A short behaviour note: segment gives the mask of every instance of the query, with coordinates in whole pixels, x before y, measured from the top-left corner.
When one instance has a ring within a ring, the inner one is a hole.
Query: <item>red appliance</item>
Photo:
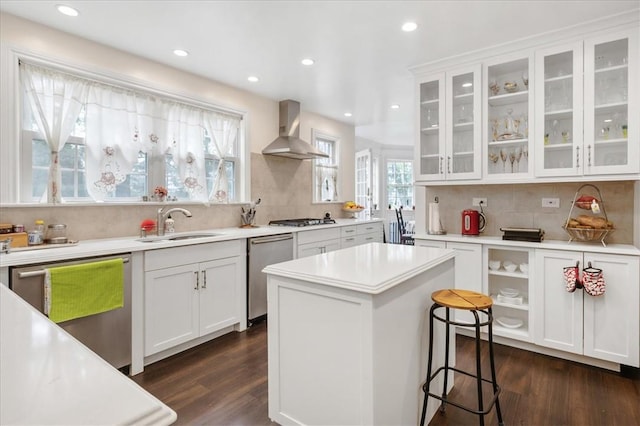
[[[462,235],[479,235],[479,233],[484,231],[486,223],[486,218],[484,214],[475,210],[468,209],[462,211]]]

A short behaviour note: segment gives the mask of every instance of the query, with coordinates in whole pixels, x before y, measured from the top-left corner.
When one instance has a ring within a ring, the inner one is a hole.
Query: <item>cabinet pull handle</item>
[[[439,173],[442,174],[443,174],[443,158],[441,155],[439,158]]]
[[[207,280],[206,270],[203,270],[202,273],[203,279],[203,283],[202,288],[206,290]]]
[[[447,159],[448,159],[447,166],[447,173],[451,174],[451,156],[448,156]]]
[[[588,147],[588,167],[591,167],[591,145],[586,146]]]
[[[197,290],[199,289],[199,273],[200,272],[196,271],[194,273],[196,277],[196,283],[194,289]]]
[[[579,158],[579,151],[580,147],[578,146],[576,146],[576,168],[578,168],[580,167],[579,164],[580,163]]]

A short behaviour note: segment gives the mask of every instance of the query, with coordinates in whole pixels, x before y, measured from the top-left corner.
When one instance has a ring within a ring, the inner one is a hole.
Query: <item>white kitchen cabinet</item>
[[[521,179],[531,177],[530,156],[531,147],[530,140],[533,133],[528,130],[533,126],[534,108],[534,99],[532,95],[534,86],[533,75],[533,56],[525,53],[492,59],[484,64],[484,122],[484,138],[487,149],[483,156],[484,178],[488,180],[493,179]]]
[[[370,222],[356,225],[356,245],[365,244],[374,242],[383,243],[383,222]],[[342,248],[345,248],[349,246],[342,245]]]
[[[420,94],[418,118],[419,122],[419,142],[416,147],[416,154],[419,160],[415,178],[420,181],[474,179],[481,178],[480,146],[481,142],[481,94],[480,85],[481,68],[478,64],[452,70],[446,73],[422,78],[418,84],[418,90]]]
[[[246,303],[245,260],[241,240],[218,243],[204,244],[150,251],[145,254],[145,264],[144,355],[149,356],[233,325],[246,322]]]
[[[637,143],[639,121],[637,115],[629,113],[638,109],[638,57],[637,32],[625,31],[569,44],[538,50],[536,56],[537,103],[536,108],[536,140],[535,151],[537,176],[565,176],[631,174],[640,172],[640,150]]]
[[[331,251],[337,250],[341,248],[341,227],[334,227],[324,228],[320,227],[313,230],[305,231],[301,231],[297,233],[297,258],[299,258],[324,253]]]
[[[523,341],[533,341],[532,331],[534,328],[531,309],[530,297],[533,278],[533,269],[528,267],[533,263],[533,250],[525,248],[503,247],[484,245],[483,268],[486,273],[484,292],[493,299],[493,314],[494,318],[493,329],[495,335]]]
[[[534,342],[539,345],[613,362],[638,367],[640,363],[639,339],[640,265],[638,257],[597,253],[548,250],[536,250],[536,269],[540,275],[534,294],[535,300],[534,320],[536,324]],[[575,265],[578,261],[581,270],[590,263],[593,267],[602,269],[606,285],[606,292],[600,296],[591,296],[579,288],[573,294],[566,291],[563,273],[563,268]]]
[[[415,246],[454,249],[456,253],[454,265],[454,281],[452,287],[456,289],[463,289],[482,293],[483,289],[482,258],[482,245],[473,243],[446,242],[420,239],[415,239]],[[474,318],[472,313],[462,310],[454,310],[455,320],[461,322],[474,323]]]

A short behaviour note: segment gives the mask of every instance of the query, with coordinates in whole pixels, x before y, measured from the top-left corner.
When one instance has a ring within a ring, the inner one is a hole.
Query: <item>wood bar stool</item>
[[[484,415],[488,414],[495,404],[499,425],[504,426],[502,418],[499,401],[500,388],[497,384],[494,360],[492,325],[493,321],[492,308],[492,299],[486,295],[472,291],[456,289],[446,289],[433,292],[431,296],[434,303],[430,309],[429,326],[429,339],[428,360],[426,380],[423,386],[424,398],[420,426],[424,425],[428,398],[432,397],[441,400],[440,412],[444,412],[447,403],[478,415],[480,426],[484,425]],[[471,373],[449,366],[450,325],[475,328],[476,358],[476,375]],[[477,409],[465,406],[453,401],[448,400],[446,391],[449,371],[454,371],[471,377],[475,377],[477,381],[477,392],[478,404]],[[433,339],[434,319],[445,323],[445,357],[444,366],[440,367],[432,375]],[[481,368],[480,345],[481,341],[480,332],[483,326],[488,326],[488,339],[491,374],[491,380],[482,378]],[[475,319],[475,323],[461,323],[450,319],[450,308],[471,311]],[[440,372],[444,372],[444,383],[441,397],[430,392],[430,383]],[[484,408],[482,389],[482,382],[492,383],[493,397],[488,407]],[[445,308],[445,318],[438,316],[435,310]],[[482,322],[479,314],[483,315]]]

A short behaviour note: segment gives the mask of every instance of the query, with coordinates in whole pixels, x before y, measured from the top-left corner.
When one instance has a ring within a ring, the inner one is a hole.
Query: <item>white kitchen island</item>
[[[454,286],[454,251],[414,246],[372,243],[268,266],[264,271],[268,276],[268,353],[269,417],[278,424],[353,425],[416,425],[419,421],[423,395],[421,387],[425,380],[428,337],[428,315],[433,291]],[[443,342],[434,353],[434,362],[442,362],[444,354],[444,327],[436,327],[436,342]],[[432,417],[437,408],[437,400],[430,399],[427,419]],[[451,344],[451,363],[455,357],[453,338]],[[440,389],[442,385],[437,380],[431,389]]]

